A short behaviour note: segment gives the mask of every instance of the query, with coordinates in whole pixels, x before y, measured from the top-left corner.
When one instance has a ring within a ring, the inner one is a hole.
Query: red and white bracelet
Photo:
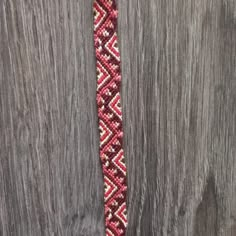
[[[123,138],[122,123],[121,96],[120,97],[121,76],[120,55],[118,47],[117,32],[117,21],[118,13],[115,0],[95,0],[93,7],[94,9],[94,41],[96,56],[97,80],[97,99],[100,139],[100,157],[102,164],[104,179],[105,230],[106,232],[106,236],[124,236],[126,231],[127,223],[127,212],[126,199],[127,191],[126,168],[124,157],[124,153],[122,145],[122,136]]]

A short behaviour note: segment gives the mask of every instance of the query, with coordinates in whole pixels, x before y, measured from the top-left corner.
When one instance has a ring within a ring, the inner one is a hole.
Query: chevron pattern
[[[94,7],[94,41],[96,57],[97,79],[97,98],[99,125],[100,137],[100,155],[104,178],[104,194],[105,216],[105,224],[106,236],[124,236],[126,231],[127,223],[127,218],[126,195],[127,190],[126,171],[126,167],[124,159],[124,154],[122,146],[122,139],[123,135],[122,130],[122,117],[120,92],[121,78],[120,57],[117,39],[117,21],[118,13],[115,0],[95,0],[93,7]]]

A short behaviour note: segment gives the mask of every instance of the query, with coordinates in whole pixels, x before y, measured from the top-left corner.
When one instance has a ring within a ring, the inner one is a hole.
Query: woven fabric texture
[[[102,164],[104,179],[104,198],[105,224],[106,236],[121,236],[125,235],[127,224],[127,218],[126,195],[127,191],[126,168],[124,157],[124,152],[122,146],[122,139],[123,135],[122,128],[122,116],[120,91],[121,81],[121,74],[120,57],[117,39],[117,21],[118,13],[115,0],[95,0],[93,7],[94,7],[94,41],[96,57],[97,79],[97,98],[100,140],[100,157]]]

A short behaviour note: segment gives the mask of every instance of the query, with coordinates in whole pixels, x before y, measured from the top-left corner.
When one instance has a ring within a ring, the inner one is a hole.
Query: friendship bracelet
[[[127,191],[126,168],[124,157],[124,152],[122,146],[122,139],[123,135],[122,128],[122,122],[121,99],[120,93],[121,77],[120,55],[118,47],[117,32],[117,21],[118,13],[115,0],[95,0],[93,5],[94,11],[94,42],[96,57],[97,81],[97,98],[98,114],[100,138],[100,157],[102,165],[104,184],[104,200],[105,222],[105,228],[106,236],[124,236],[126,231],[127,223],[127,214],[126,197]]]

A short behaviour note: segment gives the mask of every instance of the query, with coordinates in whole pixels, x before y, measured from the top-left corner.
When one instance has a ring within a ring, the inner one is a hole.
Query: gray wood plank
[[[102,192],[103,188],[102,177],[98,155],[97,115],[95,100],[96,83],[94,67],[93,31],[91,1],[27,1],[23,0],[17,1],[1,1],[1,83],[0,87],[1,107],[1,164],[0,168],[1,210],[1,235],[18,235],[23,236],[32,235],[103,235],[104,228],[103,223]]]
[[[234,196],[236,191],[235,184],[236,176],[235,172],[236,126],[235,93],[236,77],[236,45],[235,41],[236,31],[236,1],[188,1],[184,0],[162,1],[155,0],[145,1],[131,1],[119,1],[120,13],[120,30],[123,76],[123,99],[125,123],[126,153],[128,161],[129,179],[129,227],[127,235],[150,235],[225,236],[236,235],[235,227],[236,201]]]
[[[122,63],[122,99],[124,123],[124,145],[128,169],[129,196],[128,194],[129,222],[127,235],[134,236],[236,236],[236,106],[236,2],[232,0],[174,0],[170,1],[158,0],[119,0],[119,38]],[[103,198],[103,188],[101,168],[99,161],[97,119],[95,94],[96,90],[95,62],[93,44],[93,23],[92,0],[49,1],[45,0],[0,0],[0,191],[0,235],[26,236],[63,235],[95,236],[104,235]]]

